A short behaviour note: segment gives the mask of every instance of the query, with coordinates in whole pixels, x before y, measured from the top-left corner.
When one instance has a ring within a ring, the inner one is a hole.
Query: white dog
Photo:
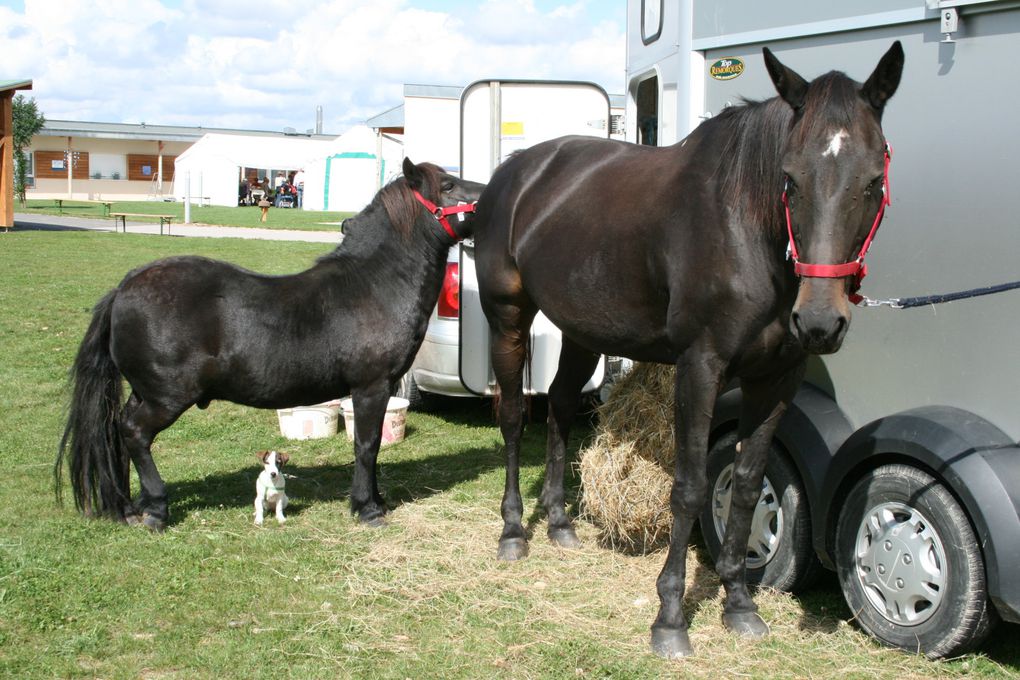
[[[277,521],[281,524],[287,521],[282,512],[289,502],[285,492],[285,481],[282,468],[289,460],[289,455],[272,450],[257,452],[257,457],[264,467],[257,479],[256,486],[256,498],[254,503],[255,513],[255,524],[261,526],[263,523],[265,511],[274,508]]]

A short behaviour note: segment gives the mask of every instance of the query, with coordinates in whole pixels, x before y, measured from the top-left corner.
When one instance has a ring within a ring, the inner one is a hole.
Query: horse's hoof
[[[528,555],[528,545],[526,540],[522,538],[509,538],[500,540],[497,558],[502,561],[514,561],[522,559]]]
[[[563,528],[551,529],[548,533],[549,539],[555,544],[564,549],[577,549],[581,547],[582,543],[578,538],[574,529],[568,526]]]
[[[166,522],[148,513],[143,513],[142,518],[141,525],[155,533],[163,533],[166,528]]]
[[[364,526],[375,529],[387,527],[388,524],[383,514],[379,514],[369,517],[363,517],[359,518],[360,523]]]
[[[737,634],[742,637],[756,639],[766,637],[770,631],[769,627],[757,613],[753,612],[746,612],[744,613],[724,613],[722,616],[723,625],[732,632]]]
[[[689,639],[687,631],[683,629],[665,628],[659,628],[653,627],[651,634],[651,646],[654,653],[659,656],[668,659],[679,659],[693,655],[694,651]]]

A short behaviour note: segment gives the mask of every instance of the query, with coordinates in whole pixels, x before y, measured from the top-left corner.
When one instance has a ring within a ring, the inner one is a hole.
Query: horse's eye
[[[454,184],[451,182],[444,182],[441,187],[442,193],[447,193],[451,192],[454,188]]]
[[[881,175],[874,178],[867,186],[865,190],[865,196],[870,197],[876,193],[881,193],[884,180],[884,176]]]

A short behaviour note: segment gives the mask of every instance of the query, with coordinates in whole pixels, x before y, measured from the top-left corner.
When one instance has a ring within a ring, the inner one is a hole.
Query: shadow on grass
[[[499,455],[491,449],[473,448],[453,453],[406,461],[379,462],[379,488],[390,509],[443,492],[462,483],[472,480],[502,465]],[[256,469],[249,468],[234,472],[210,475],[201,479],[167,483],[171,509],[171,525],[175,525],[193,511],[221,507],[246,507],[254,503]],[[288,475],[287,490],[292,502],[288,507],[288,514],[298,514],[312,504],[346,499],[349,495],[354,468],[352,463],[305,466],[291,465],[285,470]]]

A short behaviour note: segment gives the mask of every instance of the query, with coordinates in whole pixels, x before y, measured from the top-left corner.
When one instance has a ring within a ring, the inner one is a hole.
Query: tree
[[[13,153],[15,160],[15,192],[23,207],[26,202],[27,164],[25,150],[31,143],[32,137],[40,131],[45,123],[45,118],[38,108],[34,99],[19,94],[14,97],[12,110],[13,116]]]

